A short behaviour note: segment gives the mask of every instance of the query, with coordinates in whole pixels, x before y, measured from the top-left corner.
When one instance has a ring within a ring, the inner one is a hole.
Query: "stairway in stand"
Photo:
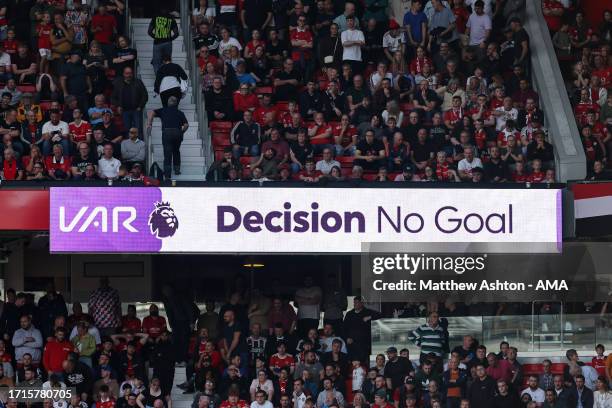
[[[183,394],[183,390],[176,385],[181,384],[186,381],[186,368],[182,367],[176,367],[175,370],[174,385],[172,389],[171,394],[172,404],[173,408],[188,408],[190,407],[194,397],[194,393],[187,394]]]
[[[179,104],[179,109],[184,112],[189,123],[189,128],[184,135],[184,139],[180,149],[182,163],[180,176],[172,175],[172,179],[187,181],[200,181],[204,180],[205,159],[203,154],[202,141],[198,136],[199,130],[196,113],[196,106],[193,102],[192,86]],[[132,22],[134,34],[134,45],[138,52],[139,68],[138,74],[148,91],[149,100],[145,111],[161,108],[161,98],[155,96],[154,90],[155,74],[150,63],[153,50],[153,39],[148,36],[147,32],[150,19],[138,18],[133,18]],[[161,123],[159,119],[154,120],[151,136],[153,143],[153,159],[163,168],[163,151],[161,139]],[[172,60],[184,68],[188,76],[193,75],[189,71],[183,37],[181,34],[173,43]],[[177,19],[179,29],[182,33],[181,22]]]

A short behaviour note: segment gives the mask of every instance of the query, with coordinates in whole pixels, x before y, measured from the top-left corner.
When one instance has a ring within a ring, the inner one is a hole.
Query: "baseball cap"
[[[392,347],[388,347],[386,351],[388,352],[386,353],[396,353],[398,352],[396,347],[390,346]],[[407,165],[406,167],[408,167]]]
[[[413,173],[414,171],[413,166],[409,164],[406,164],[402,170],[405,173]],[[395,349],[395,347],[390,347],[396,350],[397,353],[397,349]]]
[[[399,25],[395,19],[391,19],[389,22],[389,29],[393,30],[394,29],[398,29],[399,27]]]

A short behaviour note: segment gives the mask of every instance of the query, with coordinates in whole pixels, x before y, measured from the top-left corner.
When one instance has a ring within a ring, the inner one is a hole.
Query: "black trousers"
[[[183,135],[180,129],[164,128],[162,131],[162,142],[164,158],[163,169],[164,167],[164,175],[167,179],[171,177],[172,167],[176,168],[180,168],[181,163],[180,148],[183,139]]]
[[[182,93],[180,87],[176,87],[164,91],[160,93],[161,102],[163,107],[167,107],[168,105],[168,99],[172,96],[176,96],[179,103],[182,97]]]

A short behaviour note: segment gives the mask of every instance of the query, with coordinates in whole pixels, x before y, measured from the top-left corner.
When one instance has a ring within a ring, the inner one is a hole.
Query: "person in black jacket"
[[[135,341],[130,341],[127,345],[126,349],[120,353],[119,360],[119,365],[121,381],[127,381],[136,378],[141,379],[146,383],[147,378],[145,374],[145,368],[144,361],[140,352],[137,351]]]
[[[174,376],[175,358],[174,345],[170,338],[170,333],[166,330],[157,338],[153,347],[153,352],[150,357],[153,368],[153,377],[159,378],[163,396],[170,395],[173,383]]]
[[[235,115],[233,107],[233,99],[231,93],[223,85],[222,78],[214,78],[211,89],[205,92],[205,104],[209,121],[219,120],[224,121],[231,121],[234,119]]]
[[[568,397],[568,407],[578,407],[578,401],[582,402],[581,403],[580,407],[587,408],[593,408],[594,404],[594,395],[592,390],[585,386],[585,377],[581,374],[579,374],[574,377],[575,387],[571,388]]]
[[[323,105],[323,98],[320,92],[317,88],[315,82],[311,80],[307,82],[306,90],[301,93],[299,97],[299,102],[300,112],[304,120],[312,120],[314,113],[322,111]]]
[[[90,368],[86,365],[78,360],[78,355],[75,353],[70,353],[67,359],[63,364],[64,369],[62,374],[64,383],[70,388],[75,388],[78,395],[80,395],[82,400],[84,401],[88,400],[89,395],[88,394],[92,388],[93,384],[93,380]]]
[[[111,95],[111,104],[117,107],[118,113],[122,115],[123,122],[125,130],[134,127],[138,129],[141,136],[143,133],[143,110],[148,100],[148,93],[142,81],[138,78],[134,78],[133,68],[127,66],[123,68],[121,77],[117,77],[113,82],[113,91]]]
[[[363,362],[368,361],[368,357],[371,353],[371,321],[380,318],[380,313],[365,307],[361,296],[354,297],[354,308],[346,313],[344,320],[344,328],[349,356],[352,360],[356,358]]]
[[[39,311],[42,323],[39,327],[42,333],[44,339],[53,336],[54,330],[53,324],[56,317],[61,316],[67,318],[68,313],[65,301],[62,295],[56,291],[53,283],[49,283],[47,286],[47,292],[45,296],[41,297],[38,303]]]
[[[477,377],[468,389],[468,399],[470,400],[471,404],[470,408],[490,408],[493,404],[494,398],[496,391],[496,385],[495,380],[487,375],[485,368],[481,363],[476,366],[476,371]]]
[[[520,406],[519,396],[514,392],[509,392],[509,387],[507,383],[504,379],[499,379],[497,382],[497,388],[498,392],[494,399],[492,407],[497,408],[514,408]]]
[[[183,68],[179,64],[172,63],[172,59],[170,54],[164,54],[162,57],[163,64],[156,73],[156,77],[154,85],[154,89],[155,93],[160,95],[163,107],[168,106],[168,100],[171,96],[175,96],[179,101],[182,97],[181,81],[187,81],[188,77]]]

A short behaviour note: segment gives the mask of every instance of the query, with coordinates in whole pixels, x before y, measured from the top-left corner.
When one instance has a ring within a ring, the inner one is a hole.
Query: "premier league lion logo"
[[[148,222],[151,233],[158,238],[165,238],[173,236],[177,230],[179,226],[178,220],[173,209],[170,206],[169,202],[155,202],[155,208],[150,214]]]

